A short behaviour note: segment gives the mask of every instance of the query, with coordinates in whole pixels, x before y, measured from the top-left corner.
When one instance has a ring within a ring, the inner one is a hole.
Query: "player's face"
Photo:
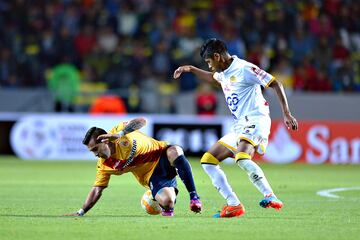
[[[205,62],[208,64],[209,69],[213,72],[217,71],[221,71],[220,65],[221,57],[218,53],[215,53],[212,58],[205,58]]]
[[[88,142],[90,143],[87,145],[89,150],[94,153],[94,154],[96,157],[100,157],[106,159],[110,157],[111,156],[111,152],[109,146],[106,144],[101,142],[97,142],[92,139]]]

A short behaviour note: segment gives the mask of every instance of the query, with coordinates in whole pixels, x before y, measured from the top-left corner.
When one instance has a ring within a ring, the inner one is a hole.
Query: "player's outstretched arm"
[[[186,72],[190,72],[196,75],[199,79],[210,82],[214,81],[213,74],[212,72],[206,71],[198,68],[191,65],[183,65],[185,66],[180,66],[180,67],[176,69],[173,75],[174,79],[176,79],[180,77],[182,73]]]
[[[292,115],[289,108],[287,98],[283,87],[281,83],[276,80],[270,84],[271,89],[272,88],[273,88],[277,95],[280,102],[281,107],[283,112],[284,119],[284,123],[285,123],[288,129],[297,130],[298,128],[298,123],[297,121]]]
[[[107,134],[103,134],[99,136],[98,137],[97,139],[102,141],[103,142],[108,143],[122,137],[123,136],[129,133],[140,129],[146,125],[146,119],[141,117],[130,120],[128,123],[127,123],[123,130],[118,133],[112,134],[111,133]]]
[[[102,191],[106,188],[104,187],[93,187],[91,191],[90,191],[84,204],[81,209],[80,209],[75,213],[67,214],[64,216],[82,216],[92,208],[100,198],[102,194]]]
[[[146,125],[146,119],[144,118],[139,117],[131,120],[127,123],[123,131],[124,135],[128,134],[129,133],[140,129]]]

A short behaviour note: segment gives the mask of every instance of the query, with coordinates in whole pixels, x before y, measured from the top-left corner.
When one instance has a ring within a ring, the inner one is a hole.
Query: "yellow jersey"
[[[120,175],[129,172],[133,173],[133,174],[141,185],[148,187],[149,180],[163,152],[167,149],[168,143],[163,141],[158,141],[138,131],[129,133],[114,141],[115,145],[115,153],[111,155],[108,159],[99,158],[97,164],[97,172],[94,186],[100,186],[104,187],[108,186],[111,175]],[[120,124],[111,129],[109,133],[118,133],[126,127],[127,122],[121,122]]]

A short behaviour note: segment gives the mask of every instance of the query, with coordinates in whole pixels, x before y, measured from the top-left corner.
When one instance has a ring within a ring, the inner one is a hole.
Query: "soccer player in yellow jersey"
[[[73,216],[82,216],[92,208],[101,196],[103,191],[108,185],[111,175],[121,175],[130,171],[134,175],[140,184],[151,189],[154,199],[159,202],[162,209],[162,216],[173,216],[176,196],[178,192],[176,178],[177,172],[190,194],[190,210],[196,213],[201,211],[202,205],[196,190],[192,174],[191,166],[185,156],[181,147],[169,144],[163,141],[159,141],[137,131],[146,124],[145,118],[135,118],[128,122],[122,122],[116,126],[108,133],[104,129],[93,127],[88,130],[83,140],[83,144],[98,157],[96,179],[93,187],[89,193],[85,202],[80,210],[70,215]]]

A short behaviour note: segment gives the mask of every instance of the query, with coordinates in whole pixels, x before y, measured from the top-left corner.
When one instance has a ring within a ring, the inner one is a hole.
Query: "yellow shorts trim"
[[[265,88],[268,88],[272,82],[276,80],[276,78],[274,77],[266,84]]]
[[[224,142],[220,141],[217,142],[222,145],[232,151],[235,152],[237,151],[237,149],[231,146]]]
[[[262,153],[262,155],[266,153],[266,150],[263,144],[258,145],[260,146]]]
[[[245,137],[240,137],[241,140],[244,140],[248,142],[255,147],[257,146],[253,141]]]
[[[207,152],[203,155],[203,156],[200,161],[201,161],[201,164],[208,164],[219,165],[219,163],[220,163],[218,159],[214,157],[211,153]]]
[[[251,159],[251,156],[248,154],[244,152],[240,152],[236,154],[235,157],[235,161],[239,160],[240,159]]]

